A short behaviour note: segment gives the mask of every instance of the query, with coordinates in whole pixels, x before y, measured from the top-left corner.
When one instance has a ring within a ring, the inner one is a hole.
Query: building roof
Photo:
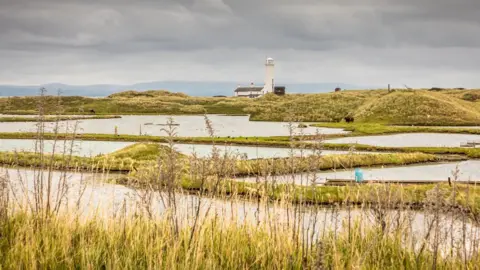
[[[258,86],[259,87],[255,86],[253,87],[247,86],[249,87],[239,87],[233,92],[250,92],[261,91],[265,88],[264,87]]]

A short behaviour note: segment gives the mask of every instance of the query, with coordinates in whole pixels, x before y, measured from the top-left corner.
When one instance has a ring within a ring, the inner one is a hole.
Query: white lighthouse
[[[234,94],[236,97],[240,97],[257,98],[269,93],[273,93],[277,95],[281,96],[285,95],[285,86],[281,86],[275,85],[274,74],[274,68],[275,66],[273,58],[267,58],[265,61],[265,69],[266,67],[264,85],[255,86],[255,84],[251,82],[250,86],[239,86],[234,90]]]
[[[265,84],[262,92],[264,93],[262,94],[272,93],[274,92],[274,88],[275,84],[274,79],[274,60],[271,58],[267,58],[265,64],[266,69],[265,80]]]

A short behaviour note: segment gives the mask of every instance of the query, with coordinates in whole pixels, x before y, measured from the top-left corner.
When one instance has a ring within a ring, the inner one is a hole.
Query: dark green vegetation
[[[98,115],[97,115],[94,115],[90,116],[47,116],[42,118],[34,117],[1,117],[0,115],[0,122],[54,122],[59,121],[80,120],[87,120],[106,119],[110,119],[121,118],[121,116]]]
[[[384,90],[371,90],[369,91],[345,91],[332,93],[312,94],[294,94],[282,96],[268,95],[259,99],[211,97],[192,97],[179,93],[170,93],[166,91],[150,91],[140,92],[130,91],[114,94],[106,98],[66,97],[57,97],[49,96],[43,97],[46,105],[44,112],[54,114],[58,112],[56,104],[61,103],[64,108],[63,114],[88,114],[92,109],[98,114],[201,114],[205,113],[216,114],[250,114],[252,120],[278,121],[295,121],[338,122],[347,116],[355,117],[355,122],[380,123],[402,125],[480,125],[480,100],[474,98],[480,94],[480,90],[444,90],[438,91],[416,90],[399,90],[391,92]],[[40,97],[12,97],[0,99],[0,113],[35,114],[38,102]]]

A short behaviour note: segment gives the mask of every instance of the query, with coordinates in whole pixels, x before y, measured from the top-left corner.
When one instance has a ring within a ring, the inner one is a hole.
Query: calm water
[[[379,168],[362,168],[365,180],[443,180],[447,181],[448,177],[454,178],[454,172],[458,165],[458,180],[469,181],[480,181],[480,160],[471,160],[469,161],[429,165]],[[267,181],[275,181],[279,183],[294,183],[300,185],[310,185],[313,183],[322,183],[327,179],[355,179],[354,170],[341,170],[333,172],[325,172],[307,173],[285,176],[268,177]],[[238,179],[239,181],[254,182],[258,181],[256,176]],[[264,177],[258,180],[264,180]]]
[[[480,142],[480,135],[458,134],[423,133],[407,133],[405,134],[400,134],[376,136],[370,136],[354,137],[334,139],[324,141],[327,143],[355,143],[375,146],[392,147],[460,147],[460,145],[468,142],[475,141]]]
[[[240,158],[245,157],[248,159],[264,158],[283,157],[296,156],[307,156],[313,154],[312,150],[303,150],[297,149],[281,148],[260,147],[240,146],[236,146],[230,145],[228,146],[218,145],[217,148],[222,154],[226,152],[237,156]],[[206,157],[210,156],[214,147],[210,145],[190,144],[176,144],[175,148],[180,152],[191,156],[194,152],[198,157]],[[320,155],[343,154],[348,154],[348,151],[336,151],[322,150]],[[354,152],[357,153],[367,153],[371,154],[376,152]]]
[[[106,119],[84,120],[80,121],[80,133],[114,134],[116,125],[118,128],[118,134],[124,134],[137,135],[141,134],[163,136],[167,134],[164,130],[168,121],[169,116],[161,115],[142,115],[140,116],[123,116],[117,119]],[[215,132],[215,136],[230,136],[234,137],[245,136],[285,136],[289,135],[288,123],[280,122],[261,122],[249,121],[248,116],[232,116],[208,115],[211,121]],[[175,123],[180,125],[175,127],[178,136],[193,137],[204,137],[209,136],[205,124],[204,116],[172,116]],[[36,123],[30,122],[23,122],[19,123],[0,123],[0,128],[1,132],[31,132],[36,130]],[[317,132],[324,134],[348,133],[342,129],[308,127],[303,129],[295,128],[294,133],[314,134]],[[76,121],[64,121],[62,125],[67,125],[71,128]],[[53,122],[46,126],[53,127]],[[295,127],[299,124],[294,124]]]
[[[92,141],[75,141],[73,144],[73,155],[80,156],[95,156],[103,154],[107,154],[116,151],[133,144],[132,142],[114,142]],[[35,140],[6,139],[0,139],[0,151],[18,151],[35,152]],[[72,143],[71,141],[57,141],[55,151],[60,154],[69,153]],[[44,152],[51,153],[53,149],[54,141],[44,141]]]

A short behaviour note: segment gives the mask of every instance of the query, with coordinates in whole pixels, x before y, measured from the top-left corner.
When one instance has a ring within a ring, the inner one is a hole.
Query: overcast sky
[[[266,56],[276,59],[276,79],[280,82],[337,82],[364,85],[406,84],[413,87],[447,86],[456,87],[480,87],[480,0],[0,0],[0,84],[39,84],[57,82],[72,84],[126,84],[158,80],[262,82],[264,72],[263,62]]]

